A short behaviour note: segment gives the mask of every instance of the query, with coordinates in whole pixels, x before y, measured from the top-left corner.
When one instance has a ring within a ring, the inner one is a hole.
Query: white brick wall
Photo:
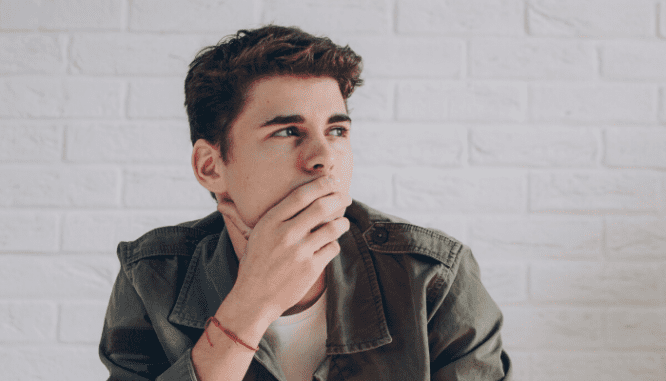
[[[655,37],[656,9],[656,1],[635,0],[528,0],[527,27],[529,35],[540,36],[558,36],[579,38]]]
[[[581,380],[666,381],[666,0],[401,0],[319,1],[263,0],[243,1],[153,0],[0,0],[0,367],[3,379],[84,381],[106,378],[96,350],[108,297],[119,266],[114,252],[118,241],[136,239],[151,228],[198,218],[214,209],[209,194],[197,184],[189,168],[190,145],[182,89],[187,66],[198,50],[230,33],[269,22],[294,25],[349,45],[364,57],[366,83],[348,102],[354,121],[355,174],[352,189],[354,197],[380,209],[444,231],[470,245],[479,261],[484,283],[505,313],[504,343],[514,362],[517,381]]]

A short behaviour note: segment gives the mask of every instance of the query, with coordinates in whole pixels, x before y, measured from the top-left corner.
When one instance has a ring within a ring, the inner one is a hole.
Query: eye
[[[296,127],[291,126],[291,127],[286,128],[278,131],[273,134],[273,136],[282,137],[298,136],[298,131]]]
[[[331,131],[332,131],[334,136],[343,137],[347,136],[349,132],[349,129],[345,127],[335,127],[330,130]]]

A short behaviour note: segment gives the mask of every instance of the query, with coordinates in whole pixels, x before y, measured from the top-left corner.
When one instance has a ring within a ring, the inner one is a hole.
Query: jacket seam
[[[381,253],[412,254],[418,254],[425,255],[439,261],[450,269],[452,264],[451,258],[453,251],[459,248],[462,244],[458,241],[436,231],[407,223],[397,222],[374,222],[366,231],[362,233],[363,239],[368,247],[373,251]],[[366,235],[372,230],[374,226],[385,227],[392,231],[396,231],[405,230],[427,235],[431,238],[446,242],[448,248],[448,252],[441,252],[433,250],[429,247],[412,244],[393,244],[389,243],[383,244],[375,244],[370,240],[366,239]]]
[[[192,285],[192,278],[195,276],[199,260],[201,259],[201,255],[196,255],[196,250],[195,250],[189,263],[188,266],[187,272],[183,281],[183,285],[175,302],[175,304],[171,314],[176,314],[180,316],[182,311],[183,300],[181,298],[186,298],[189,294],[190,288]],[[201,322],[197,320],[183,317],[179,318],[182,322],[191,326],[199,326]],[[204,237],[200,242],[217,238],[219,240],[219,234],[215,234]],[[200,328],[204,328],[202,324]]]
[[[134,263],[143,259],[155,256],[171,256],[175,255],[186,256],[191,256],[188,250],[187,252],[177,250],[166,252],[161,251],[153,246],[162,242],[156,243],[140,249],[140,253],[134,253],[137,247],[142,243],[154,237],[171,237],[175,235],[180,236],[184,236],[183,241],[177,243],[182,245],[193,244],[197,244],[213,233],[204,230],[193,228],[187,228],[175,226],[156,228],[136,240],[128,242],[119,242],[124,248],[121,263],[127,265]]]
[[[375,310],[378,316],[385,316],[385,312],[383,307],[381,293],[378,288],[379,286],[378,280],[376,274],[376,270],[373,259],[371,258],[370,251],[365,241],[357,228],[351,230],[353,236],[363,262],[373,297]],[[384,337],[390,337],[390,332],[381,332],[382,321],[378,321],[376,333],[377,337],[374,341],[380,340]],[[370,342],[374,340],[369,340],[366,342]],[[384,326],[386,323],[384,320]]]

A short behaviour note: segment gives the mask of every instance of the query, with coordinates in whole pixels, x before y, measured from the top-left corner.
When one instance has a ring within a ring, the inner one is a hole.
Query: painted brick
[[[503,345],[511,347],[530,349],[565,349],[570,350],[600,348],[604,345],[603,309],[581,308],[546,307],[505,307],[501,309],[506,320],[502,332]]]
[[[55,341],[56,335],[57,311],[56,304],[47,302],[15,302],[0,302],[0,343],[20,343],[43,342],[51,342]]]
[[[109,373],[99,359],[96,345],[77,346],[65,345],[50,345],[46,346],[6,346],[0,347],[0,366],[3,370],[3,379],[17,381],[33,381],[37,380],[64,381],[102,380],[109,378]]]
[[[527,20],[529,33],[535,35],[566,36],[582,38],[593,37],[641,37],[654,36],[656,15],[654,3],[647,1],[623,0],[533,0],[528,3]]]
[[[649,350],[651,348],[666,347],[666,309],[611,309],[608,314],[608,326],[607,330],[609,337],[608,342],[611,347],[622,348],[641,348]]]
[[[134,168],[126,170],[124,178],[124,206],[139,208],[158,207],[167,209],[188,207],[213,208],[215,204],[208,191],[197,182],[191,167],[153,167],[149,168]]]
[[[605,164],[612,166],[666,169],[666,130],[662,127],[636,127],[632,128],[608,128],[605,132],[606,143],[605,158]]]
[[[119,175],[117,170],[113,169],[67,166],[69,167],[18,167],[0,168],[0,176],[7,186],[0,188],[0,205],[9,206],[112,206],[117,205]]]
[[[122,91],[122,84],[116,80],[75,78],[67,79],[43,78],[7,78],[0,81],[0,117],[23,118],[40,118],[81,117],[85,118],[120,117],[120,102]]]
[[[525,115],[527,93],[525,88],[522,84],[500,83],[471,83],[428,81],[409,81],[398,84],[397,118],[401,120],[428,120],[432,121],[449,120],[481,121],[485,120],[502,121],[519,121],[524,119]]]
[[[397,7],[397,28],[400,33],[449,34],[471,34],[476,35],[480,34],[497,35],[524,35],[524,2],[519,0],[455,0],[449,1],[427,0],[415,2],[408,0],[399,0]]]
[[[531,272],[530,289],[534,298],[539,301],[557,302],[597,303],[614,305],[635,303],[652,304],[661,302],[662,296],[660,289],[660,282],[663,274],[659,268],[648,264],[618,263],[572,262],[544,262],[531,264]]]
[[[656,177],[643,173],[619,171],[611,172],[578,171],[574,172],[531,173],[530,178],[530,205],[532,211],[553,211],[576,210],[588,213],[597,213],[608,210],[626,211],[630,210],[639,211],[648,211],[658,209],[658,193],[659,181]]]
[[[8,34],[6,35],[0,35],[0,74],[21,74],[44,73],[49,74],[64,73],[65,65],[65,60],[64,47],[65,39],[63,36],[38,34]]]
[[[107,307],[107,303],[103,302],[66,302],[61,305],[59,336],[59,341],[67,343],[83,343],[98,344],[102,333],[104,319]]]
[[[479,260],[491,260],[495,259],[529,261],[548,259],[583,260],[601,260],[601,253],[603,230],[603,224],[600,219],[591,217],[533,216],[521,217],[499,216],[478,218],[470,222],[470,244]]]
[[[542,381],[557,381],[561,380],[574,381],[586,381],[593,380],[616,381],[636,380],[645,381],[661,381],[666,377],[666,373],[659,354],[655,353],[615,353],[601,352],[587,353],[579,351],[563,351],[551,351],[543,353],[536,353],[532,355],[532,379]]]
[[[666,79],[666,46],[663,41],[633,41],[614,41],[603,43],[601,50],[601,72],[603,76],[612,79],[651,80],[661,80]]]
[[[184,93],[184,78],[161,78],[159,79],[143,79],[130,81],[129,88],[129,94],[127,111],[130,118],[174,119],[187,119],[184,103],[185,98]]]
[[[147,232],[158,227],[174,225],[189,221],[201,219],[216,211],[215,205],[207,205],[207,207],[200,209],[187,209],[182,211],[172,212],[132,212],[128,227],[123,227],[127,229],[127,234],[120,234],[119,238],[126,241],[133,240],[138,238]]]
[[[371,78],[372,79],[365,80],[363,86],[356,89],[353,94],[348,100],[348,107],[349,113],[354,121],[363,120],[392,120],[394,117],[395,82],[391,81]]]
[[[129,22],[129,28],[133,31],[174,31],[186,33],[196,31],[222,31],[226,33],[235,33],[238,29],[247,28],[255,21],[254,15],[255,1],[214,1],[178,0],[170,1],[167,7],[161,0],[130,1]],[[219,34],[218,39],[223,36]]]
[[[466,131],[461,127],[427,123],[406,123],[384,122],[379,123],[362,122],[354,124],[352,144],[355,159],[355,163],[362,165],[392,165],[398,167],[408,165],[419,165],[426,162],[429,166],[459,166],[463,160],[466,143]]]
[[[172,35],[168,36],[156,35],[114,34],[80,34],[73,37],[71,47],[71,57],[70,70],[77,74],[135,74],[158,75],[174,75],[183,76],[187,73],[189,64],[194,58],[197,52],[208,43],[214,42],[210,38],[182,35]]]
[[[653,122],[656,118],[656,112],[655,108],[657,92],[651,86],[632,84],[612,84],[570,85],[533,85],[531,93],[531,115],[533,119],[545,121],[590,122]]]
[[[39,13],[40,27],[50,30],[78,29],[82,28],[87,29],[112,29],[119,30],[121,27],[121,22],[122,2],[117,0],[42,0],[39,7]]]
[[[96,251],[109,253],[113,253],[121,240],[119,236],[128,236],[129,224],[131,217],[124,213],[120,212],[74,212],[66,214],[63,225],[63,250],[70,252],[82,251],[85,252]]]
[[[59,233],[59,220],[58,215],[52,212],[35,212],[13,211],[2,210],[0,213],[0,252],[11,251],[30,251],[34,252],[55,251],[58,249],[59,241],[58,237]]]
[[[599,144],[598,132],[590,128],[553,127],[506,127],[499,129],[495,127],[475,127],[470,130],[470,160],[471,164],[492,165],[535,166],[592,166],[596,164]]]
[[[37,125],[31,123],[21,122],[0,122],[0,162],[35,162],[58,161],[62,158],[63,140],[63,129],[61,125],[52,123]]]
[[[531,376],[531,368],[532,364],[531,355],[529,352],[524,352],[517,350],[511,348],[509,354],[512,363],[513,373],[513,381],[532,381],[533,379]],[[503,346],[506,350],[506,347],[503,342]]]
[[[463,63],[464,45],[463,40],[389,37],[363,38],[354,39],[348,43],[353,50],[363,57],[363,73],[365,77],[393,77],[408,78],[413,77],[450,78],[459,78],[461,74]]]
[[[660,88],[659,115],[659,120],[662,122],[666,122],[666,87]]]
[[[78,123],[69,126],[67,130],[66,158],[70,161],[87,163],[109,162],[152,163],[167,164],[171,163],[182,164],[189,164],[192,147],[190,142],[189,127],[186,122],[144,122],[138,123],[116,122],[101,122],[97,123]]]
[[[610,216],[606,218],[606,248],[609,258],[617,260],[625,260],[629,261],[640,260],[662,260],[666,259],[666,217],[638,216]]]
[[[355,166],[350,191],[350,195],[355,199],[373,208],[381,210],[385,210],[393,205],[393,175],[391,170],[384,167],[373,167]]]
[[[39,6],[42,0],[4,0],[0,2],[0,29],[19,30],[33,30],[39,28]]]
[[[660,288],[662,290],[661,293],[662,296],[660,302],[662,306],[666,306],[666,278],[663,277],[663,274],[666,274],[666,263],[661,262],[660,266],[659,263],[655,264],[655,268],[657,268],[657,270],[662,276]]]
[[[660,36],[662,37],[666,37],[666,3],[662,1],[662,2],[659,3],[660,15],[659,20],[660,32]]]
[[[659,208],[662,213],[662,216],[666,210],[666,199],[666,175],[662,175],[661,180],[660,201],[661,204]]]
[[[488,292],[496,303],[507,303],[527,301],[527,270],[525,264],[514,262],[485,261],[479,260],[482,282]]]
[[[48,256],[34,256],[6,255],[0,257],[0,298],[57,299],[71,300],[92,299],[107,302],[119,268],[118,260],[115,255],[101,256],[72,256],[68,255]]]
[[[399,170],[395,178],[397,206],[402,209],[418,211],[431,211],[436,210],[445,213],[468,213],[472,212],[491,213],[517,213],[525,211],[526,202],[525,187],[525,176],[522,172],[508,171],[449,170],[441,170],[435,171],[431,169],[416,168]]]
[[[167,226],[202,218],[215,210],[214,205],[207,209],[199,211],[159,212],[90,212],[86,211],[66,213],[63,224],[63,250],[70,252],[97,252],[114,253],[120,241],[132,241],[137,239],[145,233],[158,227]]]
[[[535,39],[526,40],[522,39],[493,39],[473,39],[470,44],[470,76],[475,78],[494,79],[500,78],[523,79],[588,79],[596,76],[596,53],[593,45],[589,43],[557,40]]]
[[[100,118],[119,117],[121,108],[120,103],[124,90],[121,82],[112,80],[96,79],[73,79],[65,81],[63,88],[63,98],[60,102],[62,105],[62,117],[83,117]]]
[[[386,33],[392,30],[391,10],[392,2],[388,0],[376,0],[358,1],[350,0],[328,1],[292,0],[264,0],[261,16],[261,24],[272,23],[279,25],[296,25],[308,32],[318,35],[328,35],[356,33],[371,34]]]

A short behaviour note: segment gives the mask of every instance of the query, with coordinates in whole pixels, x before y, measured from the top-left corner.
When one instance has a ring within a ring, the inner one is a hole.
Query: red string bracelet
[[[210,339],[207,331],[206,330],[210,323],[213,322],[214,325],[221,330],[232,340],[237,344],[239,343],[247,348],[256,352],[259,348],[254,348],[250,346],[244,342],[237,336],[233,332],[228,329],[223,327],[217,319],[213,315],[207,319],[204,328],[204,332],[210,345],[214,346]]]

